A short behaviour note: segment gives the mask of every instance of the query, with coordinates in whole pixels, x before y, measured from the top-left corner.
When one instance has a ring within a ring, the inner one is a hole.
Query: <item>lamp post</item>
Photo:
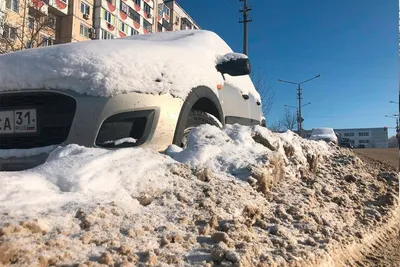
[[[290,108],[295,108],[296,110],[297,120],[299,124],[299,117],[302,117],[300,116],[299,115],[299,108],[294,106],[286,105],[283,106]],[[301,106],[301,108],[311,104],[311,102],[308,102],[308,103]],[[300,131],[298,127],[298,131],[300,135]]]
[[[399,123],[400,111],[400,86],[399,88],[399,102],[393,101],[389,101],[389,103],[398,104],[399,110],[399,114],[397,114],[397,122],[396,132],[398,141],[399,155],[399,162],[398,171],[400,171],[400,130],[399,125],[400,121]],[[396,114],[392,114],[395,115],[396,115]]]
[[[316,75],[315,77],[311,78],[299,83],[290,81],[287,81],[279,79],[278,81],[281,82],[293,84],[297,85],[297,90],[298,108],[298,124],[299,134],[302,138],[302,125],[303,119],[301,116],[301,111],[302,105],[301,107],[302,92],[302,88],[299,86],[314,79],[321,77],[321,75]]]

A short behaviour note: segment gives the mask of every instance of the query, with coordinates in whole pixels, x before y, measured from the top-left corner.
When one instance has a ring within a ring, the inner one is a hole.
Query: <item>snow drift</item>
[[[214,126],[202,125],[191,132],[188,138],[188,147],[184,150],[171,145],[166,156],[143,148],[128,148],[115,151],[72,145],[54,150],[45,164],[34,169],[20,172],[0,172],[0,222],[0,264],[16,263],[20,266],[78,264],[89,266],[100,264],[111,266],[135,266],[139,264],[154,266],[210,266],[214,263],[238,266],[255,266],[262,263],[272,266],[311,266],[348,245],[361,243],[376,228],[384,229],[382,221],[387,223],[397,202],[398,183],[393,172],[381,172],[379,167],[366,165],[349,151],[331,147],[324,142],[308,141],[300,138],[294,133],[275,134],[259,126],[250,127],[230,125],[221,130]]]

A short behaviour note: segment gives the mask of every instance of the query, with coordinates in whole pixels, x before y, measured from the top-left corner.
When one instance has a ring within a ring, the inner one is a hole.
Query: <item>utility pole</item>
[[[244,6],[238,11],[243,13],[243,19],[238,21],[240,22],[238,23],[243,23],[244,25],[243,47],[243,54],[248,55],[248,32],[247,23],[252,21],[252,18],[248,19],[248,12],[252,10],[251,5],[250,8],[247,4],[247,0],[239,0],[239,2],[244,2]]]
[[[304,81],[300,83],[289,81],[287,81],[279,79],[278,81],[281,82],[293,84],[298,85],[297,90],[298,108],[298,129],[300,137],[304,137],[302,135],[302,123],[304,119],[301,116],[301,109],[303,106],[301,105],[302,93],[301,85],[314,79],[321,77],[321,75],[318,75],[314,77]]]

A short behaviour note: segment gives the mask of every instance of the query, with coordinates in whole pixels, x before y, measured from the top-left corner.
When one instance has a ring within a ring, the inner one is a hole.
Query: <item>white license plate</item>
[[[37,130],[37,122],[36,109],[25,109],[23,110],[18,110],[0,111],[0,134],[26,133],[35,133]]]

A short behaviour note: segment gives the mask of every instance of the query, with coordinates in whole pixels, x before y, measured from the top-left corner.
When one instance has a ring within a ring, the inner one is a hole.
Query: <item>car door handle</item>
[[[246,100],[250,99],[249,98],[249,95],[243,94],[242,97]]]

